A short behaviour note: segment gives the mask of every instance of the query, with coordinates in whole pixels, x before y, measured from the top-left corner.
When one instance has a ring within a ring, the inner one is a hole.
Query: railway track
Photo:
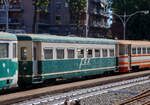
[[[103,94],[104,93],[112,91],[116,91],[120,86],[120,89],[126,87],[125,85],[129,86],[134,86],[132,85],[134,84],[130,85],[130,83],[137,82],[137,83],[135,85],[141,82],[144,83],[144,81],[148,80],[149,83],[149,77],[146,77],[150,75],[150,71],[144,71],[140,72],[132,73],[128,74],[118,75],[107,77],[95,79],[83,81],[74,82],[72,83],[64,84],[53,86],[36,89],[20,92],[9,94],[0,95],[0,105],[9,105],[15,103],[21,102],[21,105],[23,105],[22,101],[28,100],[40,97],[46,95],[52,94],[54,97],[49,97],[45,99],[33,101],[30,103],[27,104],[29,105],[39,104],[42,102],[51,102],[57,105],[58,102],[60,105],[59,99],[61,102],[63,102],[67,99],[69,98],[69,102],[79,99],[79,100],[83,98],[89,97],[93,95]],[[66,92],[71,91],[73,90],[78,90],[80,91],[74,91],[70,93],[65,93]],[[125,80],[124,82],[119,82],[117,81],[122,81]],[[138,79],[135,80],[132,78],[136,78]],[[58,94],[60,93],[64,93],[66,94]],[[143,77],[141,78],[137,78],[137,77]],[[125,86],[121,87],[123,84]],[[114,82],[118,82],[119,83],[114,83]],[[56,100],[57,102],[53,102]],[[133,80],[128,80],[130,79],[131,79]],[[24,103],[25,105],[26,105],[26,103]],[[54,95],[57,94],[59,95]],[[136,81],[140,81],[138,82]],[[109,82],[109,86],[108,84]],[[79,90],[80,88],[81,90]],[[128,84],[127,82],[128,81]]]
[[[26,103],[22,103],[18,105],[40,105],[44,103],[46,103],[50,105],[64,105],[64,104],[67,98],[67,103],[70,103],[74,101],[79,100],[90,97],[97,95],[98,95],[114,91],[118,91],[118,90],[134,86],[140,84],[149,83],[150,81],[149,76],[145,76],[147,77],[144,77],[128,80],[120,82],[113,83],[105,85],[93,87],[94,88],[83,89],[75,91],[64,93],[50,97],[45,98],[41,99],[36,99],[33,101],[29,101]],[[149,94],[150,96],[150,91]]]
[[[148,90],[144,92],[139,94],[139,95],[136,96],[129,99],[127,99],[116,105],[130,105],[128,104],[133,105],[150,105],[150,90]]]

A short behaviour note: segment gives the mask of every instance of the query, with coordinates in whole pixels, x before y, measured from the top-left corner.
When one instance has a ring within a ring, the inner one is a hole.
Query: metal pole
[[[124,32],[123,35],[124,33],[123,39],[126,40],[126,12],[124,12],[124,16],[123,27]]]
[[[9,16],[9,2],[10,1],[6,0],[5,4],[6,3],[5,5],[6,9],[6,32],[7,32],[9,28],[9,24],[8,20]]]
[[[137,11],[129,15],[126,15],[126,12],[124,12],[124,15],[119,15],[115,13],[111,13],[118,17],[121,21],[123,25],[123,39],[126,40],[126,25],[130,18],[135,15],[139,13],[149,14],[149,11]],[[122,17],[123,17],[123,18],[122,19]]]
[[[88,36],[89,27],[88,29],[89,22],[89,0],[87,0],[87,7],[86,20],[86,31],[85,35],[86,33],[86,39]]]

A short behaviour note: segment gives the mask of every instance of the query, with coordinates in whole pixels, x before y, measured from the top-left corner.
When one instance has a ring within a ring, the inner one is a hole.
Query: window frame
[[[91,48],[86,48],[86,57],[89,58],[93,58],[94,57],[93,54],[93,49]],[[87,56],[89,55],[89,52],[87,51],[91,50],[92,51],[92,55],[91,56]]]
[[[147,50],[147,54],[150,54],[150,47],[148,47]]]
[[[101,55],[101,49],[97,48],[94,49],[95,57],[96,58],[101,58],[102,53]],[[99,57],[96,56],[96,50],[99,50]]]
[[[102,48],[102,55],[103,58],[107,58],[109,54],[108,54],[108,49],[104,48]],[[104,56],[104,52],[103,51],[106,50],[107,51],[106,55],[107,54],[106,56]]]
[[[142,54],[142,48],[140,47],[137,48],[137,52],[138,56],[140,54]],[[139,54],[139,49],[140,49],[140,53]]]
[[[65,48],[56,48],[56,60],[64,60],[65,58]],[[57,50],[63,50],[63,58],[58,58],[58,55]]]
[[[115,57],[115,49],[114,48],[110,48],[109,51],[109,57]],[[113,55],[110,54],[112,54],[111,51],[112,50],[113,51]]]
[[[81,59],[85,57],[85,49],[84,48],[77,48],[77,57],[79,59]],[[78,54],[79,51],[78,50],[80,50],[78,49],[83,50],[83,57],[79,57],[79,54],[78,56],[79,53]]]
[[[142,54],[147,54],[147,50],[146,47],[143,47],[142,50]],[[144,51],[145,49],[145,53]]]
[[[10,55],[10,51],[9,46],[10,48],[10,43],[0,43],[1,44],[6,44],[7,46],[7,56],[5,57],[0,57],[0,59],[9,59]]]
[[[44,47],[43,50],[44,56],[44,60],[53,60],[54,58],[54,49],[51,47]],[[45,58],[45,54],[44,50],[52,50],[52,58],[51,59],[47,59]]]
[[[75,48],[67,48],[67,59],[75,59]],[[68,50],[74,50],[74,57],[73,58],[69,58],[69,55]]]
[[[135,55],[137,54],[137,49],[138,48],[134,47],[132,49],[132,54]],[[133,49],[135,49],[135,53],[133,53]]]

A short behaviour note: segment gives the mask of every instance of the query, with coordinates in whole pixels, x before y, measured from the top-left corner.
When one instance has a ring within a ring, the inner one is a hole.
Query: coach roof
[[[45,34],[19,34],[21,35],[17,35],[18,39],[18,40],[22,40],[26,41],[24,40],[40,41],[48,42],[57,43],[74,43],[89,44],[117,44],[117,41],[108,39],[88,38],[74,37],[64,36],[60,36]]]
[[[126,44],[139,45],[149,45],[150,43],[150,41],[146,41],[134,40],[118,40],[118,43],[121,44]]]
[[[5,32],[0,32],[0,40],[17,40],[17,38],[15,34],[13,34]]]

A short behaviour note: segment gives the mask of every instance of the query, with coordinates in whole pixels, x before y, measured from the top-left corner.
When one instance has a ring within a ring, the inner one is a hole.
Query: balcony
[[[108,23],[106,23],[101,21],[97,22],[99,21],[93,21],[92,23],[91,21],[91,26],[93,27],[95,27],[99,28],[97,27],[102,28],[109,28],[109,27]]]
[[[10,5],[9,7],[9,11],[19,11],[17,12],[22,11],[23,11],[23,7],[20,3],[19,5]]]
[[[0,24],[6,24],[6,17],[0,17]]]
[[[103,5],[108,5],[108,1],[106,0],[101,0],[101,3],[105,4]]]
[[[92,1],[97,3],[102,1],[100,0],[92,0]]]
[[[96,3],[101,3],[105,5],[108,5],[108,1],[106,0],[91,0]]]
[[[14,5],[9,5],[9,11],[23,11],[23,6],[21,4],[17,5],[16,4]],[[5,11],[6,9],[5,5],[0,5],[0,11]]]
[[[3,11],[5,11],[5,6],[0,4],[0,12]]]
[[[25,23],[24,22],[23,18],[9,18],[8,21],[9,19],[9,24],[18,25]]]
[[[109,17],[110,16],[109,12],[105,12],[104,10],[99,10],[95,8],[90,11],[90,12],[95,15],[100,15],[105,17]]]

